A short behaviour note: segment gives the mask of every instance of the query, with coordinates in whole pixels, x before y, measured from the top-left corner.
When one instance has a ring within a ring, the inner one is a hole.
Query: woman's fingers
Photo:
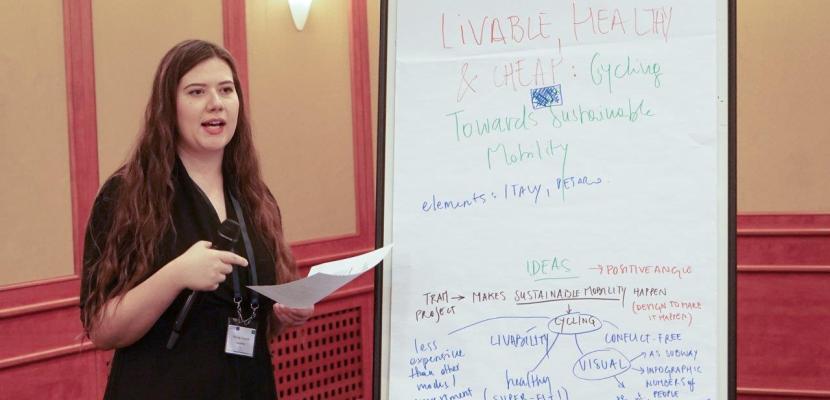
[[[314,308],[288,308],[289,314],[293,316],[295,319],[299,319],[306,320],[313,314]]]
[[[244,258],[234,253],[229,251],[215,250],[220,260],[225,263],[230,264],[242,266],[248,266],[248,261]]]
[[[306,308],[295,308],[287,307],[281,304],[277,303],[273,307],[276,317],[283,323],[290,326],[296,326],[304,323],[313,315],[314,307]]]

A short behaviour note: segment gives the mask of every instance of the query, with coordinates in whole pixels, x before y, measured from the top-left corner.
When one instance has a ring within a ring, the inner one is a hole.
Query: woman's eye
[[[235,88],[230,86],[226,87],[223,87],[221,90],[222,93],[229,94],[235,92]]]
[[[204,91],[203,89],[193,89],[187,92],[189,93],[187,94],[192,95],[200,95],[205,92]]]

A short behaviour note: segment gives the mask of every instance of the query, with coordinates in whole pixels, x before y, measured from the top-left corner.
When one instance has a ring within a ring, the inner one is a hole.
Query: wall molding
[[[780,233],[800,233],[798,232],[825,234],[830,231],[830,214],[824,213],[739,213],[737,216],[737,232],[739,235],[743,233],[750,234],[757,232],[767,232],[774,235]]]
[[[738,228],[736,232],[738,236],[830,236],[830,228],[742,228]]]
[[[79,277],[78,273],[73,275],[63,276],[44,279],[24,282],[7,285],[0,287],[0,292],[8,290],[16,290],[29,288],[35,286],[41,286],[53,284],[58,284],[64,282],[77,280]]]
[[[77,275],[63,277],[46,280],[27,282],[19,284],[7,286],[0,288],[0,309],[26,306],[33,303],[43,303],[75,296],[78,296],[80,284]]]
[[[0,370],[21,366],[32,363],[45,361],[56,358],[84,353],[96,349],[93,343],[86,340],[81,343],[58,347],[31,353],[23,355],[0,359]]]
[[[92,9],[91,0],[63,0],[64,18],[64,41],[66,80],[69,144],[70,178],[72,210],[74,257],[74,269],[77,276],[82,269],[83,249],[86,225],[99,184],[97,130],[92,20]]]
[[[367,5],[366,0],[351,0],[349,20],[351,35],[350,42],[350,56],[353,118],[355,188],[357,197],[356,208],[358,231],[370,244],[374,244],[374,169],[372,139],[372,110],[368,34]]]
[[[771,273],[830,273],[830,265],[738,265],[736,270],[740,273],[768,272]]]
[[[11,318],[60,309],[79,306],[79,297],[77,296],[43,302],[14,307],[0,308],[0,319]]]
[[[760,388],[738,387],[737,390],[737,394],[742,395],[748,395],[764,397],[790,397],[795,399],[812,398],[819,398],[830,399],[830,391],[818,390],[806,390],[777,388]]]
[[[245,103],[250,110],[248,72],[247,49],[246,14],[246,2],[237,0],[222,0],[223,32],[223,46],[232,54],[237,66],[239,79],[243,89]]]
[[[826,272],[826,266],[830,266],[830,214],[742,214],[737,216],[737,244],[738,272]]]

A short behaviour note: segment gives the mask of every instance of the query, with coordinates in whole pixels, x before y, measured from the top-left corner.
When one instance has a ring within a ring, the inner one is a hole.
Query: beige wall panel
[[[4,124],[0,141],[0,178],[3,190],[0,200],[0,222],[3,226],[0,236],[0,254],[3,260],[0,270],[0,285],[11,284],[74,274],[73,254],[70,177],[64,50],[62,2],[49,0],[4,2],[0,18],[0,117]]]
[[[356,228],[349,45],[349,2],[342,0],[314,0],[304,31],[298,32],[294,27],[286,1],[248,0],[246,13],[251,110],[254,135],[267,182],[282,206],[287,237],[291,242],[354,233]]]
[[[743,213],[756,212],[830,212],[830,124],[826,121],[830,83],[826,73],[830,70],[830,51],[827,44],[830,39],[826,17],[830,12],[830,0],[738,0],[737,50],[738,166],[738,211]]]
[[[93,0],[93,27],[96,83],[96,95],[100,181],[105,181],[126,158],[140,129],[155,70],[163,55],[174,45],[183,40],[196,38],[208,40],[221,45],[223,40],[222,0]]]

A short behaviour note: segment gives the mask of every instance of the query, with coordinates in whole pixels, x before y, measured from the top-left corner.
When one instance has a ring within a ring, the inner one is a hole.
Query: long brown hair
[[[102,235],[101,257],[89,267],[96,271],[94,280],[89,282],[89,294],[81,309],[84,328],[88,332],[103,306],[111,299],[122,296],[149,276],[154,269],[157,241],[173,228],[170,218],[173,199],[172,171],[176,160],[176,144],[178,137],[176,106],[176,92],[180,79],[195,66],[208,59],[218,58],[227,63],[232,72],[235,89],[239,98],[239,109],[237,125],[234,135],[225,148],[222,169],[226,178],[237,184],[239,197],[259,234],[276,258],[276,270],[279,283],[295,279],[296,265],[284,238],[279,207],[262,180],[258,158],[254,149],[245,101],[234,60],[226,50],[212,43],[200,40],[188,40],[178,44],[166,53],[157,69],[145,114],[143,128],[130,156],[113,176],[119,180],[112,205],[111,224],[108,231]]]

